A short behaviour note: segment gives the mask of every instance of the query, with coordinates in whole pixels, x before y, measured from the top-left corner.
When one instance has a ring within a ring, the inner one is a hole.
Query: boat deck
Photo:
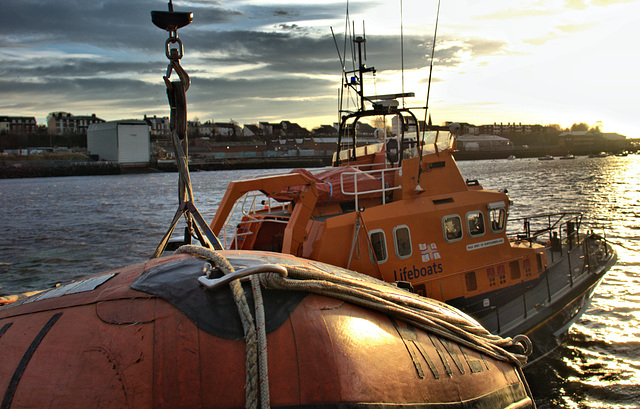
[[[568,306],[573,309],[562,328],[558,328],[556,336],[567,329],[579,316],[580,311],[586,307],[585,303],[579,303],[573,306],[574,302],[584,295],[589,296],[596,283],[602,279],[603,274],[615,260],[615,253],[609,246],[606,252],[598,248],[598,242],[592,239],[587,239],[589,251],[587,256],[584,242],[579,246],[574,246],[572,250],[565,244],[561,252],[547,249],[547,255],[550,265],[547,272],[537,282],[528,284],[522,281],[522,295],[499,307],[490,307],[491,311],[479,318],[481,322],[489,331],[505,336],[513,336],[519,333],[535,331],[536,328],[531,326],[531,322],[538,322],[538,326],[551,319],[556,315],[566,310]],[[599,261],[598,254],[603,255]],[[568,252],[570,256],[566,258]]]

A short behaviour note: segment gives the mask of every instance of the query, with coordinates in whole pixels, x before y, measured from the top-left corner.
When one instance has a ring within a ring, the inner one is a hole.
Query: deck
[[[525,334],[532,338],[535,350],[537,344],[539,354],[548,352],[550,341],[536,342],[537,334],[544,332],[556,345],[560,338],[587,308],[592,293],[608,269],[616,262],[616,254],[610,246],[602,241],[587,237],[581,244],[570,249],[568,245],[563,245],[562,252],[547,250],[547,255],[550,265],[547,271],[537,282],[530,284],[522,282],[522,295],[502,305],[495,300],[482,316],[478,319],[490,332],[512,337],[518,334]]]

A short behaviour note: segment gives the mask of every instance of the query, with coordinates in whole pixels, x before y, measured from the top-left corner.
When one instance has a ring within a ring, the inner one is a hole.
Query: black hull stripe
[[[6,323],[0,330],[0,337],[2,337],[6,331],[7,331],[12,324],[13,323]]]
[[[15,392],[28,363],[39,345],[50,330],[63,313],[58,313],[53,315],[40,331],[32,342],[28,349],[26,351],[18,365],[10,381],[4,396],[0,409],[8,409],[11,405]],[[4,326],[3,328],[8,328],[8,326]]]

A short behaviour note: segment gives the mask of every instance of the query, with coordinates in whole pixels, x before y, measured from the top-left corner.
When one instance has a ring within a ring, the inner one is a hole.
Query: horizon
[[[634,20],[640,9],[639,1],[615,0],[542,0],[537,3],[496,1],[484,5],[457,0],[441,4],[429,104],[433,122],[557,124],[564,129],[577,122],[636,138],[633,97],[640,91],[629,58],[640,29]],[[235,0],[222,3],[206,0],[195,3],[174,1],[175,11],[194,11],[194,22],[178,31],[185,48],[182,64],[193,80],[187,96],[189,120],[249,123],[288,120],[310,129],[338,121],[337,99],[342,70],[331,34],[332,27],[341,49],[344,42],[346,3],[297,2],[284,0],[268,5],[249,0]],[[143,0],[134,4],[120,0],[83,4],[62,0],[58,2],[6,0],[0,26],[5,38],[3,49],[0,114],[10,116],[32,116],[44,124],[49,113],[63,111],[77,116],[95,114],[107,121],[146,115],[169,116],[163,77],[167,63],[163,47],[168,34],[151,24],[150,10],[166,10],[166,1]],[[417,97],[406,101],[409,106],[424,106],[438,1],[407,0],[397,3],[350,0],[348,13],[358,35],[366,22],[368,63],[377,69],[376,79],[368,78],[368,88],[378,94],[413,91]],[[400,45],[400,8],[404,45]]]
[[[471,123],[465,122],[460,124],[467,124],[475,127],[479,127],[495,125],[507,126],[511,125],[526,126],[542,126],[543,128],[552,127],[560,127],[558,130],[563,132],[570,131],[574,125],[585,125],[588,127],[587,131],[596,130],[603,133],[619,133],[614,131],[604,132],[600,129],[602,127],[598,124],[591,126],[585,122],[575,122],[570,126],[566,127],[562,127],[558,124],[540,124],[528,123],[522,124],[522,122],[511,121],[506,123]],[[156,118],[165,119],[169,119],[169,115],[150,115],[144,114],[142,118],[124,118],[104,120],[98,113],[84,114],[77,114],[61,111],[53,111],[50,113],[61,113],[70,114],[74,117],[94,117],[108,122],[127,121],[143,121]],[[285,119],[275,120],[269,124],[279,124],[282,122],[289,122],[309,131],[325,126],[331,126],[335,128],[337,123],[332,123],[318,124],[311,127],[303,126],[296,122]],[[219,121],[215,121],[208,119],[204,120],[197,118],[192,119],[188,119],[188,122],[203,124],[212,123],[229,124],[233,122]],[[235,124],[243,128],[249,125],[257,125],[265,121],[255,122],[250,122],[240,123],[236,121]],[[41,124],[36,117],[36,126],[43,126],[48,128],[48,123],[45,119]],[[446,126],[446,123],[452,123],[452,121],[441,122],[439,126]],[[24,115],[23,118],[31,118],[34,116]],[[13,117],[10,115],[0,115],[0,117]],[[623,135],[630,139],[638,139],[633,138]]]

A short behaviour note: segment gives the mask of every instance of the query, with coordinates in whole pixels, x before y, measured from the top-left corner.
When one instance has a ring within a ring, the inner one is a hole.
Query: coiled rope
[[[513,338],[503,338],[493,334],[469,317],[443,303],[414,295],[389,284],[364,276],[355,276],[339,275],[310,266],[284,266],[287,272],[261,273],[251,276],[251,284],[255,303],[256,323],[253,321],[244,292],[238,278],[229,283],[241,317],[247,348],[246,408],[257,408],[257,394],[259,389],[261,409],[269,408],[269,394],[265,321],[261,290],[260,288],[309,292],[337,299],[377,311],[416,327],[501,361],[511,362],[520,367],[524,366],[532,349],[530,340],[521,334]],[[210,260],[227,276],[235,271],[227,259],[218,252],[201,247],[188,245],[180,248],[175,253],[188,253]],[[512,352],[507,349],[522,349],[521,353]]]
[[[388,284],[380,283],[337,275],[307,266],[286,266],[288,274],[286,278],[278,274],[259,274],[260,280],[264,288],[286,290],[305,291],[338,299],[378,311],[429,332],[466,346],[499,360],[512,362],[520,366],[524,365],[531,350],[531,344],[527,337],[505,338],[492,334],[479,324],[443,303],[413,295]],[[513,353],[506,349],[517,345],[521,346],[524,353]]]

